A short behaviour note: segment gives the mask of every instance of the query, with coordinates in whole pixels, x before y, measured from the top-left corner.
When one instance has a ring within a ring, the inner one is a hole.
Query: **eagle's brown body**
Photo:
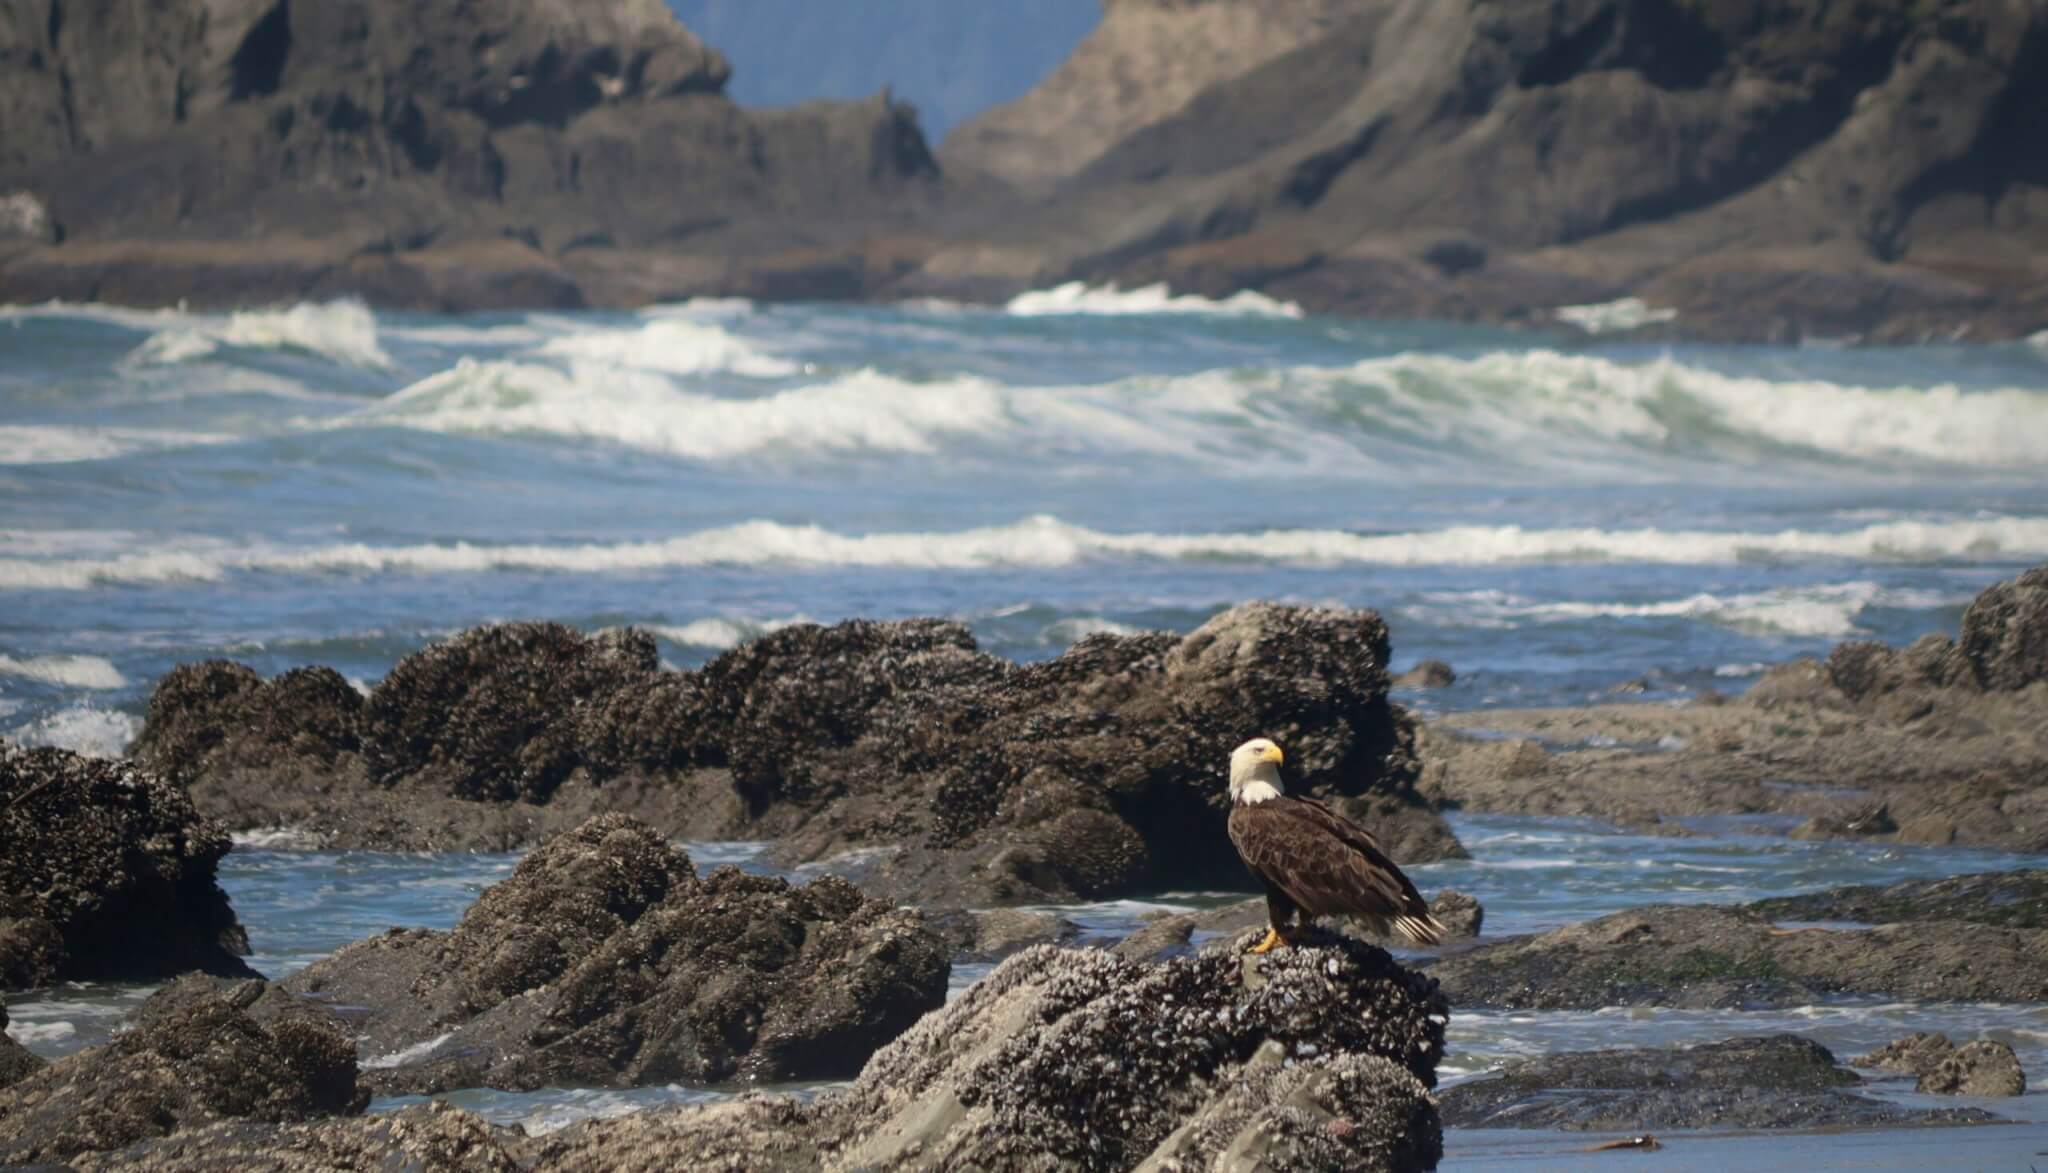
[[[1348,915],[1385,935],[1390,931],[1420,945],[1437,945],[1444,932],[1414,885],[1379,846],[1371,834],[1319,802],[1281,793],[1257,802],[1236,802],[1228,818],[1228,833],[1247,867],[1264,883],[1273,932],[1284,938],[1299,916],[1302,929],[1310,918]]]

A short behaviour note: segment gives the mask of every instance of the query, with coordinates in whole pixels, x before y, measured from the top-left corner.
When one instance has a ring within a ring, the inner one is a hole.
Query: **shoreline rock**
[[[1743,697],[1681,704],[1614,704],[1547,710],[1499,710],[1450,715],[1427,726],[1418,742],[1425,769],[1420,789],[1434,801],[1470,811],[1592,817],[1652,833],[1668,833],[1685,816],[1725,814],[1784,816],[1792,836],[1941,845],[1956,843],[2046,853],[2048,850],[2048,566],[1986,588],[1964,613],[1960,640],[1932,634],[1901,650],[1859,640],[1841,644],[1824,660],[1799,660],[1770,669]]]
[[[867,900],[847,882],[829,876],[800,887],[724,867],[699,878],[686,855],[626,816],[607,814],[550,841],[523,860],[511,877],[487,889],[452,931],[394,930],[352,945],[286,979],[284,990],[328,1006],[361,1042],[365,1084],[385,1094],[428,1094],[459,1087],[636,1086],[650,1082],[815,1079],[851,1076],[872,1053],[943,1002],[949,969],[944,944],[918,914]]]
[[[1646,906],[1536,935],[1485,943],[1426,965],[1456,1005],[1549,1010],[1588,1010],[1612,1006],[1657,1005],[1690,1008],[1733,1008],[1808,1004],[1839,993],[1957,1001],[2048,1002],[2048,976],[2037,960],[2048,952],[2048,930],[2001,928],[1940,920],[1864,929],[1779,931],[1769,918],[1751,909],[1710,906]]]
[[[1290,786],[1320,795],[1373,829],[1394,856],[1410,863],[1464,854],[1447,825],[1415,789],[1414,720],[1387,697],[1388,630],[1375,613],[1247,604],[1222,613],[1189,635],[1090,636],[1053,661],[1021,666],[981,652],[964,626],[935,619],[794,626],[751,640],[690,673],[662,670],[652,638],[629,629],[586,636],[555,624],[510,624],[476,629],[407,657],[363,701],[329,669],[298,669],[269,681],[226,661],[180,666],[159,682],[135,754],[187,784],[199,806],[241,830],[283,825],[313,830],[334,847],[510,849],[606,809],[629,812],[680,838],[776,838],[776,859],[844,874],[871,892],[930,905],[968,906],[1104,898],[1175,887],[1246,883],[1226,837],[1220,764],[1235,740],[1256,729],[1287,746]]]
[[[198,812],[182,788],[130,762],[91,758],[56,749],[26,749],[0,744],[0,989],[41,986],[64,980],[148,980],[195,969],[228,976],[255,976],[240,956],[248,951],[246,937],[216,880],[216,867],[231,845],[225,832]]]
[[[1781,1034],[1680,1047],[1572,1052],[1513,1061],[1498,1073],[1462,1082],[1439,1093],[1438,1100],[1447,1127],[1559,1129],[1592,1132],[1697,1129],[1798,1129],[1987,1123],[1998,1118],[1980,1109],[1914,1109],[1854,1094],[1862,1079],[1837,1063],[1826,1047],[1795,1035]]]
[[[0,1089],[0,1164],[62,1162],[81,1153],[104,1152],[229,1119],[282,1123],[361,1113],[370,1096],[357,1085],[354,1049],[333,1026],[301,1016],[284,1016],[262,1025],[246,1010],[268,991],[264,982],[249,981],[223,992],[191,986],[171,988],[142,1006],[137,1027],[102,1046],[57,1060]]]
[[[1994,1040],[1975,1040],[1956,1048],[1945,1035],[1922,1033],[1905,1037],[1851,1061],[1855,1065],[1915,1075],[1917,1091],[1931,1094],[1985,1096],[2018,1096],[2026,1093],[2026,1077],[2010,1045]]]

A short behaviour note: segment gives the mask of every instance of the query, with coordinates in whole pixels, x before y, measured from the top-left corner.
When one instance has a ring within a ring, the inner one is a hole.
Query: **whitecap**
[[[1591,334],[1632,331],[1647,325],[1668,322],[1677,319],[1678,310],[1666,307],[1652,307],[1638,297],[1628,296],[1607,302],[1559,307],[1552,312],[1557,320],[1579,327]]]
[[[644,625],[644,630],[679,645],[722,651],[731,649],[750,639],[797,624],[812,622],[807,616],[798,615],[793,617],[763,620],[716,617],[703,618],[677,625],[654,624]]]
[[[1114,621],[1100,615],[1085,615],[1062,618],[1047,625],[1041,633],[1040,641],[1049,646],[1066,647],[1092,635],[1105,634],[1124,636],[1138,634],[1142,629]]]
[[[1174,295],[1163,282],[1124,291],[1114,284],[1097,287],[1076,280],[1045,290],[1031,291],[1017,295],[1005,305],[1006,312],[1016,316],[1197,314],[1229,316],[1302,318],[1303,309],[1294,302],[1283,302],[1256,291],[1244,290],[1219,300],[1192,294]]]
[[[60,686],[98,690],[115,689],[126,686],[127,681],[110,660],[98,656],[71,654],[58,654],[18,658],[0,653],[0,674],[22,677]]]
[[[122,756],[141,730],[142,721],[131,715],[117,711],[86,706],[58,710],[8,731],[6,737],[19,745],[56,747],[91,757],[114,758]]]
[[[371,1069],[387,1069],[409,1065],[427,1059],[439,1048],[455,1036],[452,1031],[391,1053],[366,1059],[359,1063],[361,1067]]]
[[[318,850],[325,841],[319,833],[299,828],[277,827],[231,832],[231,842],[235,847],[251,850],[301,851]]]
[[[707,566],[857,567],[950,570],[1063,567],[1091,561],[1142,560],[1263,564],[1417,566],[1546,563],[1704,565],[1767,561],[2009,562],[2048,557],[2048,518],[1993,516],[1960,521],[1894,522],[1841,531],[1742,531],[1568,528],[1466,525],[1394,534],[1305,529],[1179,534],[1104,532],[1040,514],[1011,524],[961,530],[840,534],[822,527],[757,520],[657,540],[563,545],[444,543],[391,546],[351,543],[307,547],[196,545],[145,547],[110,558],[0,558],[0,589],[86,589],[99,584],[219,580],[230,574],[484,573],[503,569],[573,573],[624,573]],[[1808,631],[1839,624],[1842,606],[1875,603],[1880,596],[1857,597],[1864,584],[1845,584],[1850,595],[1829,601],[1773,593],[1613,606],[1642,614],[1711,615]],[[1566,619],[1596,604],[1531,604]]]
[[[32,1049],[71,1038],[78,1033],[75,1023],[63,1020],[35,1022],[17,1020],[9,1021],[5,1033],[19,1044]]]
[[[376,317],[361,301],[345,300],[323,303],[302,303],[281,309],[237,311],[226,316],[186,315],[180,325],[151,335],[127,359],[134,364],[173,364],[208,357],[222,347],[252,350],[292,350],[318,355],[339,364],[373,368],[389,368],[393,363],[379,343]]]
[[[630,329],[585,329],[549,339],[533,351],[541,356],[679,375],[725,372],[756,377],[774,377],[795,374],[802,369],[801,364],[767,352],[716,325],[679,318],[657,318]]]
[[[233,437],[170,430],[44,425],[0,425],[0,465],[52,464],[110,459],[138,452],[223,442]]]

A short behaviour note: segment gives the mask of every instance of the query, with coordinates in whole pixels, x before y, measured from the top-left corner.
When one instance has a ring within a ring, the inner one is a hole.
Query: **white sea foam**
[[[17,744],[33,746],[54,746],[87,756],[112,758],[121,756],[140,731],[142,721],[126,713],[92,707],[77,707],[54,712],[9,731],[6,736]]]
[[[1017,295],[1005,307],[1009,314],[1022,316],[1195,314],[1302,318],[1302,308],[1293,302],[1283,302],[1249,289],[1218,300],[1191,294],[1174,296],[1164,282],[1125,291],[1114,285],[1093,287],[1076,280],[1047,290],[1032,291]]]
[[[1138,633],[1140,629],[1099,616],[1089,615],[1063,618],[1048,624],[1041,634],[1041,642],[1049,646],[1067,647],[1089,636],[1098,634],[1129,635]]]
[[[52,464],[110,459],[138,452],[221,442],[231,438],[221,435],[166,430],[45,425],[0,425],[0,465]]]
[[[1605,618],[1676,618],[1701,620],[1744,631],[1802,636],[1839,636],[1857,632],[1856,618],[1868,607],[1923,609],[1967,602],[1969,595],[1948,596],[1926,591],[1890,591],[1871,581],[1859,581],[1725,595],[1703,592],[1681,598],[1638,603],[1606,602],[1537,602],[1495,590],[1441,595],[1417,611],[1430,621],[1482,627],[1509,627],[1521,622],[1569,622]]]
[[[376,1069],[387,1069],[408,1065],[426,1059],[455,1035],[452,1031],[391,1053],[362,1060],[360,1065],[365,1068]]]
[[[1608,302],[1560,307],[1552,312],[1555,318],[1594,334],[1632,331],[1647,325],[1675,320],[1679,313],[1676,309],[1665,307],[1651,307],[1640,298],[1629,296]]]
[[[0,675],[11,675],[66,687],[100,690],[121,688],[128,682],[110,661],[102,657],[87,655],[48,655],[17,658],[0,653]]]
[[[450,432],[555,436],[605,441],[692,459],[724,460],[769,454],[798,455],[839,452],[930,453],[949,435],[997,435],[1008,425],[1001,388],[975,379],[920,385],[867,371],[758,398],[731,398],[682,389],[657,373],[610,368],[564,370],[536,363],[463,361],[452,369],[427,378],[344,421],[354,426],[382,424]]]
[[[692,460],[804,459],[822,455],[1051,456],[1089,460],[1136,455],[1190,462],[1220,476],[1306,475],[1413,479],[1443,468],[1463,479],[1536,470],[1556,476],[1655,479],[1681,475],[1676,460],[1774,468],[1795,457],[1890,471],[1905,464],[2037,472],[2041,438],[2048,435],[2048,392],[2015,388],[1968,392],[1952,387],[1885,389],[1731,376],[1667,361],[1632,363],[1546,352],[1500,353],[1469,359],[1407,353],[1346,366],[1140,376],[1100,385],[1019,388],[972,375],[923,382],[865,369],[772,394],[741,397],[682,387],[664,371],[596,362],[601,356],[688,368],[785,361],[692,333],[705,348],[663,349],[656,328],[710,329],[679,320],[628,331],[582,332],[549,343],[569,364],[466,360],[341,421],[341,425],[394,425],[441,431],[599,440]]]
[[[236,572],[284,574],[471,573],[518,569],[570,573],[625,573],[717,565],[817,568],[851,567],[959,570],[1066,566],[1095,560],[1154,560],[1315,565],[1488,565],[1524,563],[1638,563],[1682,565],[1841,559],[1909,562],[2005,562],[2048,557],[2048,518],[1990,517],[1961,521],[1888,523],[1841,531],[1737,531],[1460,526],[1400,533],[1364,534],[1333,530],[1173,534],[1104,532],[1041,515],[1011,524],[956,531],[841,534],[823,528],[758,520],[652,541],[559,545],[482,545],[465,542],[385,546],[351,543],[307,547],[219,545],[145,547],[113,558],[0,559],[0,589],[84,589],[101,584],[217,580]],[[1761,596],[1741,604],[1764,611],[1776,604]]]
[[[797,624],[811,622],[806,616],[762,620],[740,619],[717,617],[705,618],[678,625],[646,625],[645,630],[679,645],[716,650],[728,650],[750,639]]]
[[[657,317],[631,329],[583,329],[547,340],[535,352],[544,356],[679,375],[725,372],[758,377],[776,377],[800,372],[802,364],[771,354],[718,326],[681,317]]]
[[[73,1037],[78,1033],[75,1023],[64,1020],[36,1022],[10,1020],[5,1033],[23,1046],[32,1049]]]
[[[323,845],[324,839],[319,833],[299,828],[280,827],[246,831],[236,831],[231,834],[231,841],[235,847],[253,850],[301,851],[317,850]]]
[[[173,364],[208,357],[222,347],[255,350],[293,350],[316,354],[340,364],[387,369],[392,361],[379,343],[375,316],[362,302],[346,300],[326,303],[302,303],[284,309],[234,312],[224,317],[209,315],[186,315],[179,325],[155,333],[130,354],[129,362],[141,364]]]

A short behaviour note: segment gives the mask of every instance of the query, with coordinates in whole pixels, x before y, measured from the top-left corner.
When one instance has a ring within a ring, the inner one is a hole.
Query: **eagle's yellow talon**
[[[1249,954],[1261,955],[1269,952],[1287,942],[1277,928],[1269,928],[1268,934],[1260,943],[1249,950]]]

